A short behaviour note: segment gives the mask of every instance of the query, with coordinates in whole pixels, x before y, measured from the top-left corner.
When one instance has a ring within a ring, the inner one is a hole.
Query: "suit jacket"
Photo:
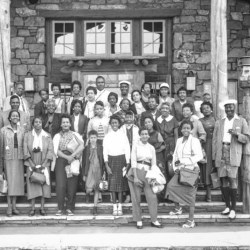
[[[179,100],[175,100],[172,104],[171,110],[171,114],[175,117],[178,122],[182,121],[184,118],[182,114],[182,106]],[[193,102],[192,101],[187,99],[186,103],[191,103],[193,106]]]
[[[141,115],[141,122],[140,123],[142,127],[144,125],[144,121],[146,117],[152,117],[156,122],[156,120],[161,114],[159,110],[157,108],[156,113],[155,120],[153,117],[152,112],[151,114],[150,110],[144,111]]]
[[[137,112],[136,107],[134,102],[130,107],[130,110],[133,111],[134,114],[137,115]],[[142,105],[146,111],[148,108],[148,107],[145,102],[141,100]]]
[[[23,111],[19,111],[20,115],[20,126],[24,128],[26,130],[24,131],[29,131],[31,127],[30,122],[30,116],[24,112]],[[0,113],[0,128],[1,128],[10,124],[9,119],[8,121],[9,112],[12,110],[6,110],[8,111],[4,111]]]
[[[82,137],[85,142],[87,138],[87,134],[88,122],[89,120],[86,115],[79,114],[78,132]],[[71,130],[75,132],[74,127],[75,116],[73,114],[71,117],[72,122],[71,120]]]
[[[34,108],[34,114],[35,118],[37,116],[44,116],[46,114],[46,110],[45,105],[42,99],[41,101],[36,104]]]
[[[61,129],[61,114],[57,113],[54,113],[54,115],[52,125],[52,130],[51,134],[52,138],[56,135],[55,134],[59,133]],[[49,132],[48,128],[45,128],[45,126],[48,120],[48,114],[44,114],[46,115],[42,116],[43,120],[42,125],[43,128],[48,134]]]
[[[236,136],[232,136],[231,138],[230,149],[230,164],[233,166],[240,166],[242,157],[243,145],[247,143],[250,134],[247,123],[245,119],[236,115],[236,117],[233,123],[233,129],[238,128],[240,128],[239,134],[236,138]],[[213,134],[213,145],[212,150],[213,160],[215,160],[215,164],[217,168],[221,166],[223,141],[224,131],[225,118],[218,120],[215,124],[215,128]]]

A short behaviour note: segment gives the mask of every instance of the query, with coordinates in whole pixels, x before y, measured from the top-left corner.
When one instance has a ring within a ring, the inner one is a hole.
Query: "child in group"
[[[61,88],[60,84],[56,83],[53,83],[51,86],[51,90],[53,93],[53,97],[51,97],[55,100],[56,108],[55,113],[60,113],[58,114],[65,113],[65,102],[63,98],[61,98]]]
[[[85,148],[83,154],[82,161],[83,179],[85,183],[86,191],[86,201],[89,201],[89,196],[92,191],[94,191],[94,202],[93,215],[97,215],[97,208],[99,193],[99,184],[103,175],[103,168],[104,164],[103,157],[103,147],[99,144],[97,142],[98,134],[96,130],[90,130],[88,134],[89,141],[88,144]]]

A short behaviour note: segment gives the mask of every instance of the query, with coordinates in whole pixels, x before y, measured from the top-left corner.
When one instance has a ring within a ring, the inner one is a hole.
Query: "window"
[[[165,48],[165,22],[162,20],[152,21],[148,20],[150,21],[142,21],[142,54],[145,55],[159,55],[163,56],[165,53],[164,54]]]
[[[75,22],[65,21],[54,21],[53,24],[53,55],[56,56],[71,55],[75,55]]]
[[[85,23],[85,56],[98,56],[103,55],[113,57],[111,56],[124,55],[132,55],[132,48],[131,21],[89,21]]]

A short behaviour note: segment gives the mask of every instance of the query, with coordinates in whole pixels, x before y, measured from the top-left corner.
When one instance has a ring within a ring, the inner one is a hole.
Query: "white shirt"
[[[78,133],[78,129],[79,119],[80,115],[78,114],[79,115],[74,115],[74,119],[75,117],[74,122],[74,131]]]
[[[88,101],[85,108],[84,115],[85,115],[90,119],[94,117],[94,106],[96,102],[94,101],[95,102],[90,102]]]
[[[168,122],[170,121],[174,118],[172,117],[174,116],[170,115],[169,116],[163,119],[162,116],[159,116],[157,119],[158,122],[161,123],[162,123],[164,119],[167,123]]]
[[[97,90],[96,101],[101,101],[103,102],[105,107],[109,104],[108,101],[108,96],[110,93],[108,90],[104,89],[101,91]]]
[[[112,130],[106,135],[103,141],[103,151],[104,161],[107,162],[108,160],[108,156],[114,156],[125,155],[126,160],[127,164],[130,163],[130,147],[129,142],[127,137],[123,132],[119,130],[115,132],[115,131]]]
[[[135,107],[138,115],[139,114],[140,116],[141,113],[145,111],[145,109],[142,104],[141,102],[139,103],[135,103]]]
[[[234,115],[234,116],[230,121],[226,116],[225,118],[224,129],[223,142],[226,143],[231,143],[231,134],[227,132],[229,131],[229,130],[233,128],[233,124],[236,117],[236,115]]]
[[[61,98],[54,98],[53,96],[54,101],[55,99],[56,108],[55,113],[60,113],[61,115],[62,111],[62,105],[64,100]]]

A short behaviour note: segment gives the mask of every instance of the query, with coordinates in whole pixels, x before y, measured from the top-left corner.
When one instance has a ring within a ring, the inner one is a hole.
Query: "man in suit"
[[[16,83],[15,86],[15,93],[12,95],[16,95],[19,99],[19,101],[20,103],[18,112],[19,111],[25,112],[26,114],[30,116],[29,105],[27,101],[23,96],[24,92],[24,87],[22,83]],[[9,96],[5,99],[3,107],[3,111],[11,110],[10,101],[11,96]]]
[[[141,115],[141,120],[140,125],[143,126],[144,124],[144,122],[145,118],[150,116],[151,117],[154,119],[154,122],[161,114],[159,110],[157,108],[159,104],[159,99],[157,95],[153,94],[149,97],[148,107],[149,105],[149,110],[144,111]]]
[[[19,111],[20,115],[20,120],[19,125],[23,127],[24,127],[25,130],[28,131],[30,130],[30,116],[26,113],[22,111],[19,110],[20,102],[20,100],[18,96],[16,95],[12,95],[10,98],[10,105],[11,109],[4,111],[0,114],[0,128],[4,127],[5,126],[10,124],[9,120],[8,119],[9,113],[12,109],[13,110]]]
[[[228,218],[235,219],[236,216],[235,211],[236,207],[237,191],[238,182],[237,181],[238,169],[241,163],[242,155],[243,144],[246,144],[248,140],[250,134],[246,120],[243,118],[238,116],[235,112],[237,101],[235,100],[228,100],[223,103],[220,103],[220,107],[225,109],[226,117],[216,121],[213,136],[213,160],[215,160],[215,165],[217,169],[218,175],[222,180],[222,191],[224,195],[226,206],[225,210],[221,212],[224,216],[229,214]]]
[[[34,115],[35,117],[40,116],[40,117],[46,114],[47,110],[46,107],[46,103],[49,97],[49,93],[48,89],[41,89],[39,92],[40,98],[41,96],[41,101],[36,104],[34,108]]]

